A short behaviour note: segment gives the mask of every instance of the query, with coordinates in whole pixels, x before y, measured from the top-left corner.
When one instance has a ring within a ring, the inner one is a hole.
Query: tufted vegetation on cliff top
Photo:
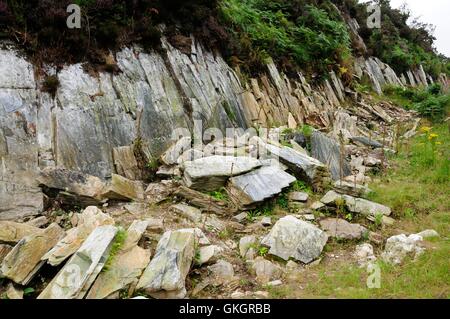
[[[162,34],[166,35],[171,45],[189,52],[191,43],[188,36],[192,34],[205,45],[220,52],[234,66],[239,66],[245,73],[254,74],[263,69],[266,58],[271,57],[286,72],[294,74],[300,68],[308,74],[322,76],[335,69],[346,81],[351,79],[353,55],[375,55],[391,65],[398,72],[403,72],[420,64],[424,65],[425,71],[436,77],[442,72],[449,74],[450,66],[448,58],[438,55],[433,48],[433,38],[429,25],[417,22],[409,27],[407,23],[410,12],[392,9],[388,0],[379,0],[382,10],[382,29],[370,29],[366,27],[367,4],[359,4],[357,0],[137,0],[130,1],[119,0],[0,0],[0,38],[12,40],[21,45],[36,62],[48,62],[58,64],[88,61],[94,65],[106,65],[108,52],[137,42],[147,49],[158,49]],[[72,2],[82,7],[82,29],[68,29],[66,25],[67,14],[66,9]],[[356,18],[361,27],[360,33],[367,47],[367,52],[362,52],[355,45],[346,23],[350,17]],[[162,24],[167,25],[163,32],[158,26]]]

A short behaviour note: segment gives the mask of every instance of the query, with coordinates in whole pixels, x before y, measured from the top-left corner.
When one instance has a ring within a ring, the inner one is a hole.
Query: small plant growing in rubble
[[[111,248],[109,254],[107,261],[106,260],[105,265],[102,270],[103,271],[105,272],[109,270],[115,257],[120,250],[124,243],[126,239],[127,235],[126,231],[123,229],[119,229],[119,230],[116,234]]]
[[[374,219],[375,226],[376,228],[380,228],[382,225],[383,218],[383,214],[379,213],[378,213],[376,214],[375,215],[375,221]]]
[[[268,254],[269,250],[267,247],[262,246],[258,248],[258,255],[262,257],[264,257]]]

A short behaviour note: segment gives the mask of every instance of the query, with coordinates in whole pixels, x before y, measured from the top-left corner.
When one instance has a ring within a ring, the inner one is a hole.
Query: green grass
[[[392,266],[378,261],[381,271],[381,287],[377,289],[368,289],[366,282],[369,275],[365,268],[361,268],[345,259],[337,261],[324,261],[317,266],[302,273],[301,278],[284,286],[270,288],[269,292],[272,298],[450,298],[450,241],[448,237],[450,233],[450,202],[448,198],[450,187],[450,177],[448,167],[450,156],[450,130],[447,124],[433,126],[432,130],[420,134],[399,149],[401,153],[390,159],[391,168],[369,186],[374,192],[369,199],[390,206],[393,210],[393,216],[397,221],[394,226],[376,230],[383,234],[386,238],[399,233],[415,233],[428,229],[435,229],[442,237],[426,243],[426,251],[416,261],[406,259],[400,266]],[[340,243],[327,245],[325,251],[334,251],[339,248],[351,253],[355,247]],[[430,134],[437,134],[437,138],[429,140]],[[381,250],[377,250],[376,255],[380,255]],[[301,285],[304,289],[297,289]]]
[[[220,190],[216,191],[208,192],[207,194],[216,199],[222,201],[227,202],[229,201],[229,197],[227,193],[225,188],[222,187]]]

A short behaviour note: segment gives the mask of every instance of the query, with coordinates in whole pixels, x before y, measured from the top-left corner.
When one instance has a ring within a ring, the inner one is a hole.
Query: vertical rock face
[[[169,231],[164,234],[158,243],[155,256],[145,270],[137,285],[137,289],[142,289],[155,298],[184,298],[186,295],[185,280],[191,266],[195,252],[195,248],[197,240],[195,229],[184,229],[175,231]]]
[[[14,50],[0,50],[0,204],[0,220],[12,220],[35,214],[43,208],[43,197],[34,181],[36,177],[38,152],[36,140],[37,136],[36,126],[37,118],[38,93],[36,89],[32,65],[18,56]]]
[[[234,127],[246,128],[256,124],[270,127],[296,123],[305,123],[319,127],[331,127],[336,109],[340,108],[347,92],[342,82],[334,73],[330,73],[330,79],[312,88],[301,73],[289,78],[278,70],[274,62],[268,62],[266,71],[257,78],[249,79],[248,83],[241,83],[236,74],[221,57],[207,51],[196,41],[192,41],[191,55],[177,50],[163,38],[161,51],[145,52],[137,46],[121,49],[114,57],[121,72],[115,74],[103,73],[93,76],[85,72],[81,64],[67,65],[55,74],[60,82],[55,97],[40,91],[42,78],[38,78],[31,64],[12,48],[0,49],[0,204],[0,220],[14,220],[38,213],[43,209],[43,196],[35,181],[38,169],[53,167],[83,172],[104,179],[118,173],[130,179],[138,178],[137,162],[129,148],[137,139],[142,152],[150,158],[158,158],[177,136],[175,129],[180,128],[189,133],[202,133],[209,128],[223,129]],[[368,76],[378,92],[385,83],[403,85],[389,66],[374,58],[358,60],[355,65],[356,74]],[[406,74],[404,80],[412,85],[429,83],[429,78],[420,67]]]

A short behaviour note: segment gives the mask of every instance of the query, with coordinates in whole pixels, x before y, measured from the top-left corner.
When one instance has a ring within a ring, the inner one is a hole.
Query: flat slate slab
[[[42,292],[37,299],[82,299],[85,295],[105,264],[107,260],[112,243],[118,230],[116,227],[109,225],[98,227],[92,232],[83,244]]]
[[[155,298],[166,299],[180,299],[185,297],[187,292],[185,286],[186,277],[191,267],[195,253],[195,248],[197,241],[196,229],[183,229],[179,230],[166,232],[161,238],[158,243],[155,255],[145,270],[138,283],[136,289],[143,289],[151,296]]]
[[[101,299],[106,298],[123,289],[127,289],[132,283],[137,283],[139,277],[150,261],[150,250],[143,249],[137,245],[149,223],[148,221],[141,221],[137,220],[128,228],[125,241],[120,249],[114,257],[107,270],[100,273],[100,274],[92,286],[86,298],[89,299]]]
[[[55,223],[53,223],[43,231],[34,233],[21,239],[13,249],[8,254],[4,259],[2,264],[1,271],[4,276],[21,285],[27,285],[44,263],[41,259],[45,253],[49,251],[64,235],[64,230]]]
[[[283,189],[287,187],[297,179],[276,166],[265,166],[249,173],[231,178],[227,187],[231,196],[233,201],[240,207],[249,207],[261,202],[282,192]]]
[[[331,205],[335,205],[338,199],[343,200],[347,209],[351,212],[361,214],[365,216],[376,216],[377,214],[381,214],[387,216],[391,215],[392,209],[384,205],[373,202],[368,200],[347,195],[343,195],[339,194],[334,191],[329,191],[320,201],[324,204],[329,206]]]
[[[212,191],[217,190],[224,186],[228,178],[237,175],[243,174],[261,166],[262,165],[259,160],[249,157],[243,157],[221,156],[216,155],[182,163],[183,176],[183,180],[187,187],[197,190],[204,191]]]

